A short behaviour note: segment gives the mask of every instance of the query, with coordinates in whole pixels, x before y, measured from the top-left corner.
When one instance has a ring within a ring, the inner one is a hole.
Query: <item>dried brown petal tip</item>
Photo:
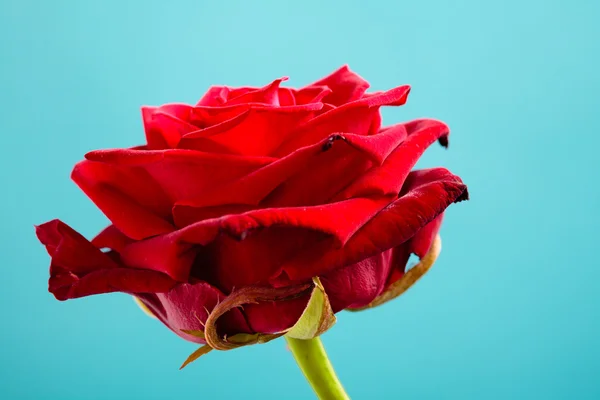
[[[463,192],[458,197],[454,202],[456,203],[469,200],[469,193],[467,188],[465,188]]]
[[[203,345],[195,351],[186,359],[182,365],[181,364],[180,370],[182,369],[192,362],[196,360],[202,356],[213,350],[210,346],[206,345]]]
[[[441,136],[438,140],[439,144],[443,147],[446,148],[448,148],[449,144],[449,140],[447,135],[443,136]]]
[[[302,284],[283,288],[261,287],[245,287],[233,292],[214,308],[207,319],[204,333],[207,344],[211,347],[217,350],[230,350],[242,346],[260,343],[265,343],[283,335],[285,333],[271,334],[239,334],[226,338],[219,335],[216,324],[219,318],[231,309],[247,304],[258,303],[268,301],[283,301],[293,299],[308,293],[313,285],[309,284]]]

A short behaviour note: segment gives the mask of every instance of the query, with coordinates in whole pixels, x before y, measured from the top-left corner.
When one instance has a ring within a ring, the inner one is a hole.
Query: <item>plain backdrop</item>
[[[0,399],[311,399],[312,393],[282,340],[229,352],[214,352],[180,372],[177,367],[195,348],[140,312],[130,297],[118,293],[58,303],[47,291],[49,257],[34,236],[33,225],[58,217],[90,238],[108,221],[68,178],[72,167],[89,150],[138,145],[144,140],[139,109],[142,105],[197,101],[211,84],[263,85],[280,76],[290,76],[289,86],[309,83],[347,63],[379,90],[410,83],[413,88],[407,106],[383,111],[386,125],[422,116],[445,120],[453,130],[448,151],[434,144],[419,163],[421,167],[446,166],[468,183],[472,201],[450,207],[442,231],[444,250],[432,272],[399,300],[366,313],[339,313],[339,323],[322,338],[352,399],[600,399],[599,290],[600,267],[597,256],[600,192],[598,188],[599,106],[600,2],[592,0],[416,1],[304,1],[0,0],[0,304],[2,308],[0,336]]]

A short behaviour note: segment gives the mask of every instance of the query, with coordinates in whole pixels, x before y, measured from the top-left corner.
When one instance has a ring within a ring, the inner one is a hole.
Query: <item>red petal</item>
[[[290,132],[297,126],[314,116],[314,112],[322,108],[322,103],[314,103],[307,105],[280,107],[252,106],[247,110],[235,116],[216,125],[190,133],[183,138],[179,145],[180,148],[190,149],[213,152],[222,152],[262,156],[268,155],[283,142]]]
[[[178,206],[208,207],[226,204],[238,204],[257,205],[261,201],[273,190],[284,181],[304,167],[314,157],[318,154],[322,153],[322,146],[325,142],[300,149],[285,157],[262,167],[247,175],[243,176],[236,180],[217,185],[213,189],[206,192],[196,198],[186,202],[178,202],[174,213],[175,219],[180,226],[177,210]]]
[[[281,262],[300,249],[299,242],[310,243],[320,239],[326,234],[336,239],[332,245],[342,246],[348,239],[380,210],[389,204],[391,198],[382,197],[377,199],[359,198],[337,203],[307,207],[272,208],[250,211],[243,214],[227,215],[220,218],[201,221],[171,234],[159,236],[132,244],[123,249],[121,256],[128,265],[162,272],[179,281],[188,280],[193,263],[202,262],[203,257],[213,272],[199,273],[194,275],[210,282],[219,282],[226,291],[235,286],[265,282]],[[241,243],[235,238],[242,238],[260,228],[272,228],[271,231],[283,233],[256,232]],[[201,250],[195,245],[210,246]],[[218,236],[222,231],[230,236]],[[274,229],[281,226],[285,231]],[[196,257],[199,250],[203,256]],[[300,231],[294,233],[290,228]]]
[[[297,103],[294,94],[294,89],[289,88],[285,87],[280,87],[278,90],[279,105],[282,106],[292,106],[298,104],[304,104],[302,103]]]
[[[201,338],[182,332],[184,330],[204,331],[204,325],[209,313],[218,303],[224,299],[225,295],[216,288],[205,282],[200,282],[192,284],[185,283],[179,284],[169,291],[164,293],[157,293],[155,297],[156,301],[152,307],[157,308],[157,301],[161,312],[159,318],[178,335],[187,340],[198,343],[206,343]],[[219,330],[225,334],[248,333],[252,332],[239,309],[233,309],[219,319]]]
[[[244,313],[252,330],[261,333],[276,333],[281,332],[293,326],[301,316],[309,299],[310,294],[291,300],[244,305]]]
[[[351,199],[343,202],[317,206],[274,209],[265,209],[198,222],[178,231],[131,244],[122,251],[121,257],[128,265],[162,272],[179,281],[186,281],[189,277],[193,262],[208,264],[196,276],[211,282],[219,282],[226,291],[233,287],[265,282],[282,261],[301,249],[300,243],[311,243],[327,235],[333,237],[337,246],[341,246],[359,229],[380,210],[392,200],[384,197],[375,200],[366,198]],[[249,233],[260,228],[272,228],[265,231],[261,231],[246,237]],[[222,231],[230,236],[218,236]],[[206,249],[194,245],[208,246]],[[201,255],[197,257],[198,250]]]
[[[294,104],[299,104],[320,103],[324,101],[322,100],[333,92],[329,87],[325,86],[315,86],[314,84],[301,89],[289,89],[294,99]],[[282,96],[280,91],[280,93],[280,99]]]
[[[72,178],[86,194],[104,213],[118,229],[130,238],[139,239],[172,231],[174,228],[168,220],[170,216],[170,203],[163,192],[150,177],[147,172],[140,168],[129,168],[90,161],[82,161],[76,165],[72,173]]]
[[[410,86],[402,86],[386,92],[377,93],[343,105],[324,113],[300,126],[289,135],[289,139],[282,143],[273,153],[277,156],[283,156],[298,148],[304,147],[319,141],[333,133],[352,133],[360,135],[376,134],[379,130],[380,124],[379,106],[388,105],[401,105],[405,103],[410,90]]]
[[[120,149],[92,152],[86,155],[87,159],[102,161],[94,164],[96,169],[108,176],[105,186],[110,185],[124,191],[135,200],[151,188],[155,188],[154,193],[161,193],[169,218],[174,204],[178,202],[184,203],[203,196],[207,192],[211,192],[212,188],[247,175],[255,170],[272,162],[273,158],[224,155],[206,153],[182,149],[155,151]],[[138,224],[147,225],[145,220],[132,220],[133,216],[119,214],[119,208],[115,209],[117,215],[111,214],[88,193],[119,229],[132,238],[139,239],[159,234],[152,230],[152,235],[142,232],[131,232]],[[121,175],[107,174],[116,169],[128,174],[135,170],[145,180],[141,182],[124,179]],[[108,194],[93,192],[98,197]],[[138,184],[148,185],[138,188]]]
[[[228,105],[232,105],[248,103],[261,103],[276,106],[280,106],[279,97],[279,87],[282,82],[288,80],[287,76],[274,81],[270,84],[258,89],[249,91],[233,98],[230,96],[226,104]]]
[[[377,135],[365,136],[349,134],[342,135],[346,140],[337,142],[326,152],[318,154],[297,173],[284,182],[266,198],[262,206],[269,207],[312,205],[331,202],[338,193],[363,175],[374,163],[378,165],[404,140],[406,133],[402,126]],[[333,144],[326,142],[326,147]]]
[[[309,88],[317,86],[325,86],[331,89],[332,92],[323,98],[323,102],[338,106],[360,99],[369,87],[369,83],[357,74],[350,70],[348,66],[346,64],[328,76],[306,87]]]
[[[387,128],[376,136],[380,136],[389,130],[396,130],[400,127],[407,132],[407,138],[387,157],[382,165],[375,166],[354,182],[334,199],[339,200],[352,197],[375,195],[387,195],[399,192],[407,176],[426,149],[435,141],[447,137],[449,130],[444,123],[433,120],[416,120],[406,123],[400,124]]]
[[[419,258],[423,258],[427,254],[431,247],[440,229],[443,219],[444,214],[442,213],[418,232],[413,237],[410,241],[409,246],[409,251],[414,254],[416,254]]]
[[[130,293],[149,293],[165,291],[169,290],[175,283],[165,275],[152,271],[125,268],[93,245],[70,227],[58,220],[54,220],[36,227],[36,232],[39,239],[46,247],[52,259],[50,270],[49,291],[53,293],[58,300],[63,300],[97,294],[119,291]]]
[[[414,171],[407,178],[398,199],[380,212],[366,224],[340,249],[336,249],[327,241],[323,241],[311,248],[306,248],[299,256],[282,266],[283,275],[274,277],[273,283],[295,281],[302,281],[338,268],[358,262],[399,245],[411,238],[422,228],[445,210],[451,203],[467,199],[466,187],[459,178],[443,168]]]
[[[323,284],[329,297],[334,312],[347,308],[358,308],[366,306],[387,289],[389,285],[401,278],[405,273],[410,254],[413,253],[423,258],[430,248],[438,232],[442,222],[443,214],[441,214],[421,229],[408,241],[391,249],[359,262],[330,272],[320,279]]]
[[[342,139],[339,135],[296,151],[285,157],[236,180],[217,185],[211,190],[194,199],[178,202],[173,211],[177,226],[184,226],[198,221],[198,219],[189,219],[206,214],[200,210],[194,212],[192,207],[198,208],[230,204],[257,205],[267,197],[265,207],[312,205],[325,202],[331,197],[354,180],[370,166],[369,158],[379,163],[403,140],[407,133],[402,125],[395,129],[390,129],[383,133],[367,137],[350,134],[343,137],[345,143],[334,144],[335,139]]]
[[[192,107],[188,105],[178,104],[171,104],[158,107],[142,107],[142,116],[149,149],[156,149],[175,148],[184,134],[185,134],[199,129],[190,122],[190,114]]]
[[[134,240],[126,236],[113,225],[109,225],[109,226],[99,233],[91,242],[95,246],[100,249],[108,248],[117,252],[121,252],[124,248],[126,246],[134,242]]]
[[[245,93],[258,89],[254,87],[249,87],[233,88],[226,86],[213,86],[209,88],[209,89],[196,105],[199,106],[207,106],[211,107],[216,106],[221,106],[226,103],[229,98],[234,98],[244,94]]]
[[[389,196],[376,199],[364,198],[357,198],[335,203],[305,207],[270,208],[252,211],[243,214],[226,216],[221,219],[220,230],[225,232],[234,237],[243,237],[246,233],[259,228],[267,228],[273,226],[281,226],[301,228],[322,232],[334,237],[338,246],[343,246],[353,234],[383,208],[393,201]]]
[[[269,277],[276,273],[287,259],[294,256],[305,247],[309,247],[325,237],[325,234],[301,228],[281,226],[271,226],[270,228],[257,230],[246,236],[242,235],[238,238],[227,235],[220,235],[203,247],[196,247],[197,253],[190,275],[215,284],[223,291],[228,293],[234,289],[252,285],[263,285],[267,283]],[[194,232],[198,237],[189,237],[188,240],[203,239],[204,232]]]
[[[235,121],[235,118],[240,116],[252,108],[270,108],[264,105],[252,103],[246,103],[242,104],[229,106],[225,105],[221,106],[203,106],[201,105],[194,107],[191,113],[191,121],[199,128],[195,135],[201,135],[199,136],[209,135],[213,132],[218,132],[227,126],[231,126]],[[227,122],[231,125],[226,125],[216,128],[221,124]],[[180,145],[181,149],[186,146]]]
[[[388,277],[393,264],[392,261],[392,250],[388,250],[358,262],[330,272],[321,277],[321,281],[330,300],[333,311],[337,312],[349,307],[360,307],[370,303],[374,299],[385,290]]]
[[[203,207],[199,207],[177,204],[173,207],[173,216],[176,227],[183,228],[198,222],[205,220],[217,218],[230,214],[239,214],[251,211],[257,207],[244,204],[229,204]]]

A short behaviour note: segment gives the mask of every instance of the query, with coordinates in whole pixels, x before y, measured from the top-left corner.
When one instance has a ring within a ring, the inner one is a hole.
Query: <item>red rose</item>
[[[329,76],[301,89],[281,87],[282,78],[262,88],[233,88],[218,86],[210,88],[197,105],[174,104],[142,108],[147,144],[136,148],[93,151],[73,169],[72,178],[113,223],[90,242],[61,221],[54,220],[37,227],[37,234],[51,256],[49,290],[60,300],[118,291],[135,295],[162,323],[187,340],[205,344],[205,333],[211,346],[225,348],[266,339],[295,326],[316,288],[323,292],[322,302],[328,311],[359,308],[379,303],[402,278],[411,252],[423,258],[429,251],[440,227],[442,214],[448,205],[468,198],[465,184],[444,168],[410,171],[426,148],[436,140],[447,146],[448,127],[440,121],[423,119],[382,128],[379,107],[404,105],[410,89],[406,85],[384,92],[367,93],[368,83],[344,66]]]

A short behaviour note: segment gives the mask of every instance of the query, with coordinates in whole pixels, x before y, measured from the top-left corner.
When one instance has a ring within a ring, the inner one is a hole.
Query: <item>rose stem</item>
[[[346,393],[335,372],[329,360],[319,336],[308,340],[295,339],[286,336],[289,347],[299,367],[317,395],[320,400],[348,400],[350,399]]]

